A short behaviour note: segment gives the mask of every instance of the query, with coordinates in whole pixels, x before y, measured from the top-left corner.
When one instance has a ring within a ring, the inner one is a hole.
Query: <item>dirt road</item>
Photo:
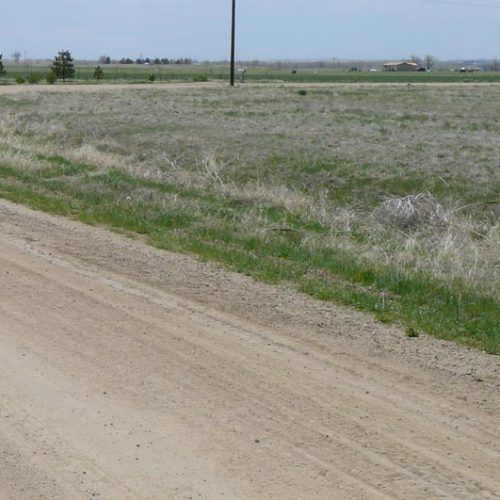
[[[92,228],[0,201],[0,499],[57,499],[90,498],[121,499],[248,498],[259,499],[410,498],[500,498],[499,359],[423,336],[409,340],[401,331],[378,324],[362,314],[259,283],[186,257],[159,251],[101,229]]]

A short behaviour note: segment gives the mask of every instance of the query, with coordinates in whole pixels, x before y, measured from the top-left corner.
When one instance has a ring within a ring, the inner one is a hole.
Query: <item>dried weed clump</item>
[[[459,281],[470,285],[492,297],[499,297],[500,263],[498,256],[500,237],[500,223],[460,216],[451,210],[447,210],[433,198],[427,198],[428,204],[411,206],[414,211],[421,210],[417,215],[403,203],[397,204],[398,198],[390,198],[375,210],[371,220],[371,228],[365,227],[364,231],[370,235],[366,243],[363,256],[371,262],[381,262],[399,269],[425,274],[445,282]],[[402,205],[407,211],[401,215],[397,211],[397,216],[390,210],[394,205],[396,212]],[[394,204],[387,209],[388,200]],[[409,212],[408,218],[404,217]]]
[[[198,170],[202,178],[208,186],[224,186],[224,182],[222,177],[223,173],[224,166],[222,162],[218,160],[214,153],[206,153],[201,159],[198,163]]]
[[[402,197],[392,197],[386,198],[382,204],[374,210],[374,215],[377,221],[383,224],[389,224],[407,230],[415,229],[424,226],[445,226],[450,222],[450,218],[449,214],[430,192],[413,194]]]

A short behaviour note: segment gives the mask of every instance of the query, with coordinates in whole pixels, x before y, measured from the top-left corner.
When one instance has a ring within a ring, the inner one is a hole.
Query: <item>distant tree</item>
[[[3,63],[2,58],[3,57],[1,53],[0,56],[0,74],[6,73],[5,72]]]
[[[424,64],[426,69],[428,70],[432,70],[434,66],[435,62],[435,58],[434,57],[430,55],[426,55],[424,59]]]
[[[21,52],[17,51],[15,51],[12,55],[12,59],[16,62],[14,63],[19,63],[21,58]]]
[[[490,66],[490,70],[493,71],[500,71],[500,62],[496,57],[492,62]]]
[[[104,73],[101,67],[102,66],[96,66],[94,70],[94,78],[96,81],[100,81],[104,76]]]
[[[61,50],[55,57],[54,61],[52,64],[51,69],[56,76],[64,81],[73,78],[75,73],[73,59],[69,51],[67,50]]]
[[[99,58],[98,62],[101,64],[110,64],[111,62],[111,58],[109,56],[103,55]]]
[[[153,60],[153,64],[157,65],[161,64],[161,62],[159,58],[158,57]]]

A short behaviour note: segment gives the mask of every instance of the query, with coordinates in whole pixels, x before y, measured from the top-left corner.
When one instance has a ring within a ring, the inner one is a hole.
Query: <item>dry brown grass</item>
[[[259,231],[263,224],[259,209],[273,206],[329,228],[327,233],[308,234],[305,240],[324,247],[335,246],[354,252],[368,261],[424,272],[444,280],[462,279],[477,290],[499,297],[499,238],[498,205],[481,203],[498,199],[500,160],[500,87],[484,85],[460,85],[417,87],[387,86],[338,86],[310,88],[307,96],[298,96],[295,88],[248,86],[230,94],[222,87],[170,88],[115,88],[111,91],[74,90],[70,93],[32,92],[3,96],[0,118],[0,161],[27,170],[46,167],[46,161],[37,157],[60,155],[75,162],[88,163],[101,171],[120,169],[136,177],[166,181],[183,189],[195,189],[256,207],[254,216],[246,216],[249,231]]]

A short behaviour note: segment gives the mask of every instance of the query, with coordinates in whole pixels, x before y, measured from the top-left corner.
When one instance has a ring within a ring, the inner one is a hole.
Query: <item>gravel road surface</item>
[[[0,201],[0,499],[135,499],[246,498],[257,499],[500,498],[500,358],[427,337],[407,338],[399,328],[382,325],[359,312],[314,300],[290,290],[273,287],[184,256],[156,250],[130,238]]]

